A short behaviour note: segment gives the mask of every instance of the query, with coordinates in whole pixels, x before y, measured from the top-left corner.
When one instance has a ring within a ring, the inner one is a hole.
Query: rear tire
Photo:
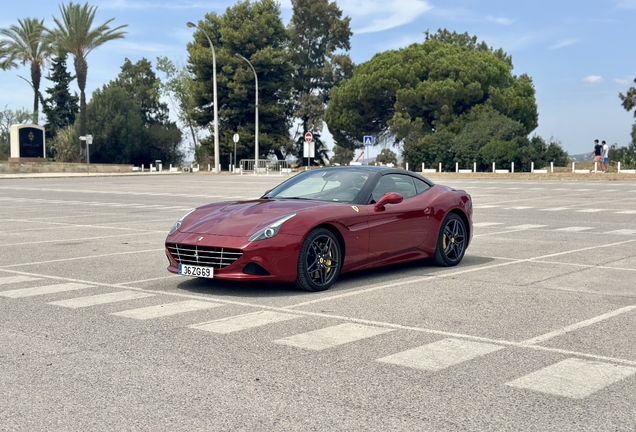
[[[466,226],[463,220],[457,214],[449,213],[442,223],[438,237],[434,258],[437,265],[445,267],[454,266],[460,263],[464,256],[468,240]]]
[[[330,288],[336,280],[340,272],[342,265],[342,256],[340,244],[335,236],[329,230],[322,228],[316,228],[309,233],[302,244],[299,256],[298,263],[296,284],[300,289],[313,292],[326,290]]]

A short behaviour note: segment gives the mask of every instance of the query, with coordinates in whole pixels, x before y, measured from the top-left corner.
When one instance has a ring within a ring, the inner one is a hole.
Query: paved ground
[[[444,178],[444,183],[470,191],[476,204],[474,240],[461,266],[445,270],[422,262],[344,276],[329,292],[307,294],[287,285],[262,285],[193,280],[167,274],[163,245],[167,229],[187,210],[207,202],[257,196],[280,181],[280,177],[171,175],[163,176],[1,179],[0,189],[0,430],[38,431],[43,430],[260,430],[539,431],[635,431],[636,421],[636,181],[550,181]]]

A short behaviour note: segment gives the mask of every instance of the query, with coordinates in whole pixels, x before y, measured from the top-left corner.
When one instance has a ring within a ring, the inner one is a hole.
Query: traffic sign
[[[304,137],[305,137],[305,142],[312,142],[313,140],[313,136],[311,132],[307,132]]]
[[[365,146],[372,146],[373,144],[373,137],[371,136],[364,136],[363,138],[363,142]]]

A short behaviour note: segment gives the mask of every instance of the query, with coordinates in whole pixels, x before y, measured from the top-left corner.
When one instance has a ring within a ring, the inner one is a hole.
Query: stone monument
[[[9,162],[37,162],[46,161],[45,134],[45,130],[42,126],[31,124],[19,124],[11,126],[10,131],[11,146]]]

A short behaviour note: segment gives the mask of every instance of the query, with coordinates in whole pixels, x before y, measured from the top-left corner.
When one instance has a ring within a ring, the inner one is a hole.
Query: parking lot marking
[[[144,320],[157,318],[174,315],[182,313],[213,308],[223,306],[222,304],[207,301],[187,300],[186,301],[170,303],[153,306],[134,309],[112,313],[111,315],[135,319]]]
[[[384,357],[377,360],[379,362],[393,364],[418,369],[432,371],[436,371],[503,349],[503,346],[450,338]]]
[[[560,362],[506,383],[507,386],[576,399],[582,399],[608,386],[631,376],[636,373],[636,368],[608,363],[571,358]]]
[[[633,306],[628,306],[585,320],[539,336],[521,342],[522,345],[532,345],[542,343],[546,341],[563,335],[567,333],[587,327],[608,319],[636,310],[636,306],[632,305]]]
[[[71,308],[79,308],[111,303],[151,297],[155,294],[132,291],[121,291],[119,292],[115,292],[103,294],[56,301],[47,304]]]
[[[555,229],[555,231],[576,232],[584,231],[594,229],[593,227],[585,227],[574,226],[570,227],[567,227],[563,228]]]
[[[636,210],[627,210],[625,211],[621,211],[615,213],[617,214],[636,214]]]
[[[200,324],[191,325],[190,328],[216,333],[226,334],[240,331],[252,328],[264,326],[269,324],[291,320],[302,316],[271,311],[264,310],[257,312],[224,318]]]
[[[554,208],[546,208],[538,210],[540,211],[545,211],[554,212],[559,211],[570,210],[570,208],[568,207],[558,207]]]
[[[527,206],[514,206],[516,207],[511,207],[505,209],[507,210],[524,210],[533,208],[535,207]]]
[[[530,229],[534,229],[546,227],[548,225],[523,224],[525,225],[520,225],[508,227],[508,229],[526,230]]]
[[[636,235],[636,230],[634,229],[622,229],[620,230],[615,230],[606,232],[605,234],[609,234],[626,235]]]
[[[31,281],[40,280],[41,278],[32,277],[26,276],[11,276],[9,277],[1,277],[0,280],[0,285],[3,285],[17,283]]]
[[[36,262],[25,263],[13,264],[2,266],[0,268],[8,268],[24,266],[29,266],[52,263],[59,262],[63,262],[96,258],[100,258],[112,256],[129,255],[142,253],[146,253],[164,251],[162,247],[161,249],[142,250],[121,252],[116,253],[93,255],[87,255],[76,257],[66,258],[51,260]]]
[[[480,223],[474,223],[473,226],[476,227],[485,227],[498,225],[502,225],[504,223],[496,222],[482,222]]]
[[[587,213],[594,213],[606,211],[605,209],[583,209],[581,210],[576,210],[576,212]]]
[[[0,291],[0,296],[14,299],[49,294],[77,290],[94,287],[94,285],[81,284],[77,283],[67,283],[65,284],[60,284],[20,289],[5,291]]]
[[[299,334],[274,341],[275,343],[311,350],[318,351],[357,341],[363,339],[383,334],[394,331],[393,329],[369,326],[351,323],[345,323],[339,325]]]
[[[474,208],[478,209],[482,209],[497,208],[502,207],[499,205],[475,205]]]

